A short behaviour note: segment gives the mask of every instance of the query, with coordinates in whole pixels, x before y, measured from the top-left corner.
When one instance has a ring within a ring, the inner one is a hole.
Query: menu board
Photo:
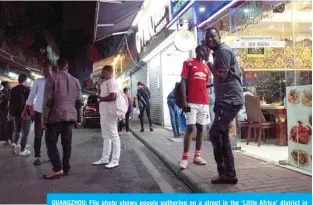
[[[287,117],[288,125],[287,123],[288,131],[288,146],[289,164],[291,165],[307,171],[312,171],[312,85],[307,85],[305,86],[295,86],[287,87],[286,91],[287,95]]]

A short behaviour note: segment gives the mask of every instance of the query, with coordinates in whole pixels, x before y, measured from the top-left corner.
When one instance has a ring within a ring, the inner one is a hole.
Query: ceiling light
[[[12,72],[10,72],[9,71],[8,76],[14,79],[17,79],[18,77],[18,75]]]
[[[248,13],[249,11],[249,9],[244,9],[244,13]]]
[[[307,2],[303,2],[304,5],[309,5],[309,2],[305,1]]]
[[[116,25],[114,24],[99,24],[96,26],[101,27],[111,27]]]
[[[199,12],[204,12],[206,10],[205,7],[200,7],[199,10]]]
[[[272,24],[269,28],[273,29],[274,28],[276,27],[273,25]]]

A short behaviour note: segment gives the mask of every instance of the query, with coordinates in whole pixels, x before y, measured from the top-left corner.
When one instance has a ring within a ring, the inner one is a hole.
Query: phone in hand
[[[186,110],[186,112],[191,112],[191,107],[188,106]]]

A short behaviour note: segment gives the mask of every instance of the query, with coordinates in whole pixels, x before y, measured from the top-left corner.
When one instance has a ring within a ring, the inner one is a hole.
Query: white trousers
[[[117,125],[117,118],[114,117],[108,113],[104,113],[100,115],[101,130],[103,141],[103,146],[102,159],[109,160],[110,158],[111,150],[113,146],[112,160],[110,161],[119,162],[121,145],[120,143],[120,139],[118,134]]]

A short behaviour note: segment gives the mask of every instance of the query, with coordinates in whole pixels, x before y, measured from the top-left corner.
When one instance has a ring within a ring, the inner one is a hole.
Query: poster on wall
[[[293,166],[307,171],[312,172],[312,85],[306,85],[304,86],[295,86],[287,87],[286,91],[287,95],[287,117],[288,121],[287,125],[288,129],[288,146],[289,164]]]

